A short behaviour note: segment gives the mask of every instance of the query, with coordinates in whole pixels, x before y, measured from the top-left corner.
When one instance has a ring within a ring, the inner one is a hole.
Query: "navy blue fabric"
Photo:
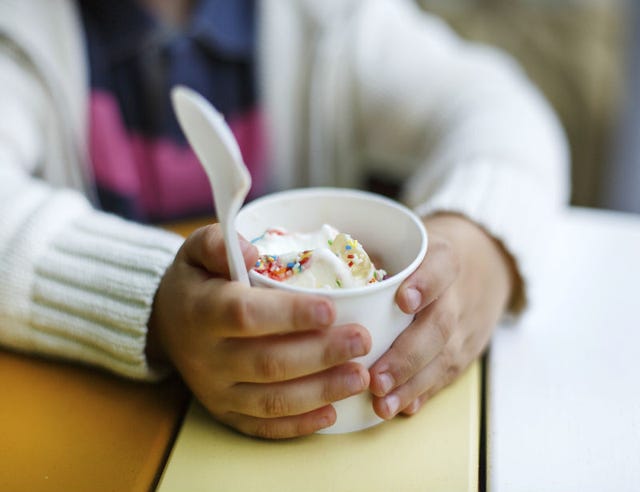
[[[255,0],[201,0],[195,6],[189,24],[184,31],[175,30],[165,25],[148,13],[133,0],[79,0],[83,22],[88,43],[91,86],[113,93],[117,97],[127,128],[148,136],[169,136],[179,142],[185,142],[170,105],[169,92],[173,85],[184,84],[198,91],[226,116],[255,107],[257,99],[255,65]]]
[[[151,141],[169,141],[180,148],[187,149],[187,143],[171,107],[170,90],[174,85],[181,84],[191,87],[208,99],[228,119],[257,108],[257,100],[255,62],[255,0],[200,0],[195,3],[188,25],[182,31],[166,25],[143,8],[134,0],[78,0],[87,43],[91,88],[94,93],[107,94],[116,101],[125,132],[130,136],[139,136]],[[134,220],[147,221],[173,220],[184,215],[196,215],[213,211],[210,203],[182,211],[141,212],[140,195],[123,192],[97,180],[96,189],[102,209]],[[153,180],[155,164],[151,158],[143,165],[152,167],[145,174],[145,187],[154,186]],[[127,165],[114,162],[113,166]]]

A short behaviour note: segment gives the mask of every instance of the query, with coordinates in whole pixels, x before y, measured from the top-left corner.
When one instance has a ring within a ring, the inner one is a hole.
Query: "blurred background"
[[[572,205],[609,208],[640,213],[640,2],[636,0],[417,0],[423,8],[442,17],[463,37],[498,46],[518,59],[530,77],[542,90],[561,118],[570,141],[572,156]]]

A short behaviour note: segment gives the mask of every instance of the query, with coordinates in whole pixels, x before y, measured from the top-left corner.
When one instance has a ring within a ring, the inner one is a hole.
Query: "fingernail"
[[[351,336],[349,341],[350,349],[350,353],[352,357],[360,356],[365,354],[365,347],[362,338],[359,334],[354,334],[356,335]]]
[[[361,391],[366,387],[366,383],[362,375],[358,372],[359,373],[354,373],[348,376],[347,384],[348,388],[351,393],[357,393]]]
[[[320,303],[315,306],[315,318],[318,323],[322,325],[329,325],[331,322],[331,310],[329,306],[325,303]]]
[[[326,416],[321,417],[318,422],[319,428],[325,428],[330,426],[333,425],[334,421],[330,416]]]
[[[392,417],[396,414],[399,408],[400,401],[398,396],[394,394],[390,395],[385,398],[385,404],[387,408],[389,416]]]
[[[415,399],[406,409],[405,412],[408,414],[413,414],[417,412],[420,406],[420,402],[419,399]]]
[[[383,394],[387,394],[394,386],[394,381],[391,375],[385,372],[378,375],[377,377],[378,381],[378,385],[379,385]]]
[[[420,306],[421,302],[421,294],[416,288],[410,288],[405,291],[405,299],[407,303],[409,310],[413,312],[417,310]]]

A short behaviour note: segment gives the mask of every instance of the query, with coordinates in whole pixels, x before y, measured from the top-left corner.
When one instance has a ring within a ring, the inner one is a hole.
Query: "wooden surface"
[[[172,231],[185,237],[187,236],[196,229],[216,222],[214,219],[206,217],[197,218],[188,220],[164,224],[162,227],[168,230]]]
[[[549,238],[550,244],[545,268],[531,310],[519,325],[499,329],[494,339],[489,360],[488,383],[488,468],[489,490],[497,492],[544,491],[640,491],[640,280],[640,218],[626,215],[577,209],[568,214]]]
[[[162,466],[186,403],[186,392],[179,381],[173,379],[158,385],[134,383],[88,368],[0,351],[0,386],[2,393],[0,408],[0,491],[147,491],[156,480],[156,474]]]
[[[174,377],[160,384],[135,383],[88,367],[12,353],[0,350],[0,386],[2,393],[0,408],[0,491],[66,491],[147,491],[156,484],[185,411],[189,395],[181,381]],[[184,235],[208,221],[203,219],[164,226]]]
[[[453,385],[441,392],[413,417],[400,417],[363,431],[339,435],[315,435],[303,438],[280,441],[258,440],[241,435],[216,423],[196,404],[191,405],[159,487],[160,492],[204,491],[237,492],[299,491],[310,492],[366,491],[397,492],[428,491],[459,492],[478,491],[480,399],[480,363],[476,362]]]

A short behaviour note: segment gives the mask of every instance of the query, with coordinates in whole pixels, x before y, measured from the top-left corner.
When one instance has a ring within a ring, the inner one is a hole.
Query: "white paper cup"
[[[329,188],[308,188],[272,194],[254,201],[242,208],[236,219],[236,227],[239,233],[250,240],[259,236],[268,228],[279,226],[295,232],[310,232],[318,229],[324,224],[329,224],[358,240],[369,254],[378,259],[377,267],[385,269],[390,276],[384,281],[363,287],[344,289],[312,289],[291,286],[250,271],[251,285],[324,295],[333,300],[336,310],[336,324],[359,323],[369,330],[372,340],[372,350],[365,356],[353,359],[368,368],[389,348],[394,340],[412,322],[412,316],[402,312],[395,303],[395,295],[398,287],[421,263],[426,253],[428,240],[426,231],[421,221],[412,211],[396,202],[381,196],[356,190]],[[371,396],[367,392],[333,403],[338,415],[334,425],[320,432],[326,433],[344,433],[363,429],[383,421],[373,412]]]

